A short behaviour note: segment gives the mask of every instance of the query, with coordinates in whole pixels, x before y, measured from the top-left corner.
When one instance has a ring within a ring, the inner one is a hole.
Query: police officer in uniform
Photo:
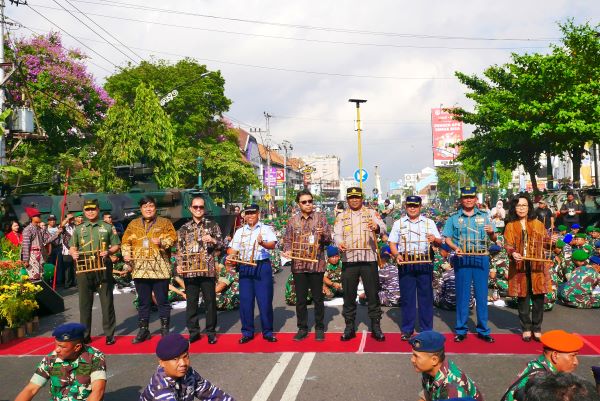
[[[112,263],[109,256],[118,252],[120,248],[120,241],[111,225],[99,220],[99,204],[97,199],[89,199],[84,202],[84,211],[87,221],[75,227],[73,234],[70,240],[70,254],[75,262],[80,258],[80,252],[98,251],[107,270],[82,273],[77,274],[77,284],[79,295],[80,321],[86,328],[85,342],[89,342],[92,320],[92,310],[95,291],[99,294],[102,312],[104,333],[107,346],[115,343],[114,335],[116,324],[115,312],[113,300],[113,291],[114,283],[112,275]]]
[[[46,383],[50,382],[50,389],[51,401],[76,400],[103,400],[107,380],[105,355],[97,349],[83,343],[86,327],[78,323],[66,323],[56,328],[52,334],[55,339],[55,350],[43,358],[29,382],[14,400],[17,401],[30,401]]]
[[[446,239],[446,243],[455,252],[456,256],[454,263],[456,282],[456,324],[454,342],[461,342],[466,339],[470,297],[471,293],[471,285],[473,285],[475,294],[477,318],[477,334],[479,338],[489,343],[493,343],[494,339],[490,335],[490,330],[488,326],[488,312],[487,303],[489,268],[490,260],[489,255],[460,255],[463,253],[472,251],[483,252],[486,246],[484,241],[487,235],[492,242],[496,241],[495,229],[487,213],[475,207],[477,200],[476,194],[477,187],[461,187],[460,209],[447,220],[442,233]],[[462,249],[466,243],[467,249]]]
[[[398,271],[400,288],[402,316],[401,339],[405,341],[409,340],[414,332],[418,299],[419,323],[421,331],[429,331],[433,329],[433,263],[416,263],[414,264],[400,264]],[[421,209],[422,199],[418,196],[411,195],[406,198],[406,215],[395,222],[389,237],[391,253],[398,263],[408,262],[410,260],[404,260],[403,255],[416,260],[420,258],[425,259],[430,259],[430,244],[441,245],[442,240],[434,221],[421,215]]]
[[[374,210],[363,206],[363,190],[358,187],[349,187],[347,191],[347,200],[349,208],[337,216],[334,227],[334,240],[339,250],[342,254],[342,279],[344,294],[343,314],[346,326],[341,341],[348,341],[356,336],[355,321],[357,288],[359,279],[362,279],[368,302],[368,313],[371,320],[371,336],[378,341],[384,341],[385,337],[380,326],[380,321],[382,313],[378,294],[379,278],[378,274],[376,234],[385,235],[385,226],[378,213]],[[369,249],[352,249],[365,247]]]

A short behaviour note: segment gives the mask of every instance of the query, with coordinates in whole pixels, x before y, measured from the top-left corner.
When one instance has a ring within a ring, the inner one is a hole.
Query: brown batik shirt
[[[288,221],[285,232],[283,244],[283,248],[284,252],[290,252],[294,255],[309,259],[315,258],[318,262],[313,262],[295,259],[292,260],[292,273],[315,272],[324,273],[326,265],[324,257],[324,247],[331,243],[332,239],[332,234],[331,227],[328,223],[324,214],[317,212],[313,212],[305,217],[302,213],[298,213],[292,216]],[[320,235],[316,233],[317,228],[322,228],[323,232]]]
[[[216,277],[214,251],[224,247],[221,231],[218,224],[203,217],[200,222],[196,223],[193,219],[183,225],[177,232],[177,265],[185,271],[179,275],[186,278],[199,277]],[[217,241],[216,244],[203,242],[201,238],[205,235],[209,235]],[[185,272],[186,269],[197,270],[206,268],[206,271],[201,271]],[[203,254],[203,262],[200,261],[199,256],[194,255],[198,253]]]

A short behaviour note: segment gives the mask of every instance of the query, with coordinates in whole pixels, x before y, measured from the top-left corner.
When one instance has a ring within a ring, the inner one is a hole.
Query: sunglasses
[[[313,204],[313,200],[311,199],[309,200],[304,200],[299,202],[299,203],[304,205],[309,204]]]
[[[409,207],[420,207],[420,204],[416,203],[407,203],[406,206]]]
[[[87,207],[89,208],[84,208],[84,211],[94,211],[98,209],[95,207],[91,208],[93,207]]]
[[[191,206],[192,209],[197,210],[204,210],[205,208],[205,206],[203,205],[195,205]]]

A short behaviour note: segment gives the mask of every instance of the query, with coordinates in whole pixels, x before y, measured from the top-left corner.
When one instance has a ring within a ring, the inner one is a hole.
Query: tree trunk
[[[531,182],[534,195],[536,195],[540,192],[539,191],[537,184],[536,170],[534,166],[533,168],[526,167],[526,171],[527,171],[530,177]]]
[[[550,152],[546,152],[546,163],[547,183],[546,188],[549,189],[553,189],[554,185],[553,178],[553,171],[552,160]]]
[[[579,147],[575,149],[571,155],[570,154],[573,167],[573,188],[580,188],[580,176],[582,160],[582,156],[584,149],[583,147]]]

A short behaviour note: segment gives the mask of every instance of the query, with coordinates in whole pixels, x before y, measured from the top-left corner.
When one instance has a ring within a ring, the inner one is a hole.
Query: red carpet
[[[366,333],[363,349],[361,347],[362,333],[357,333],[357,338],[347,342],[342,342],[338,339],[341,333],[326,333],[326,341],[322,342],[315,341],[313,332],[306,340],[299,342],[293,341],[294,333],[277,333],[278,343],[267,343],[259,333],[250,343],[242,345],[238,344],[240,334],[224,334],[218,335],[218,343],[214,345],[208,345],[206,336],[191,346],[191,353],[266,353],[299,352],[358,353],[362,352],[375,353],[410,353],[411,349],[408,343],[400,340],[400,333],[386,333],[386,342],[376,342]],[[542,345],[536,342],[524,343],[517,334],[492,334],[496,341],[494,344],[488,344],[477,338],[475,334],[470,333],[465,341],[461,343],[453,343],[453,333],[446,333],[446,352],[453,354],[514,354],[533,355],[541,353]],[[155,348],[160,336],[154,334],[151,340],[138,344],[131,344],[132,336],[117,336],[117,343],[111,346],[105,346],[104,337],[94,337],[92,345],[110,355],[154,354]],[[0,356],[10,356],[45,355],[53,350],[53,337],[34,337],[12,341],[7,344],[0,344]],[[579,355],[600,355],[600,335],[581,335],[585,344]]]

